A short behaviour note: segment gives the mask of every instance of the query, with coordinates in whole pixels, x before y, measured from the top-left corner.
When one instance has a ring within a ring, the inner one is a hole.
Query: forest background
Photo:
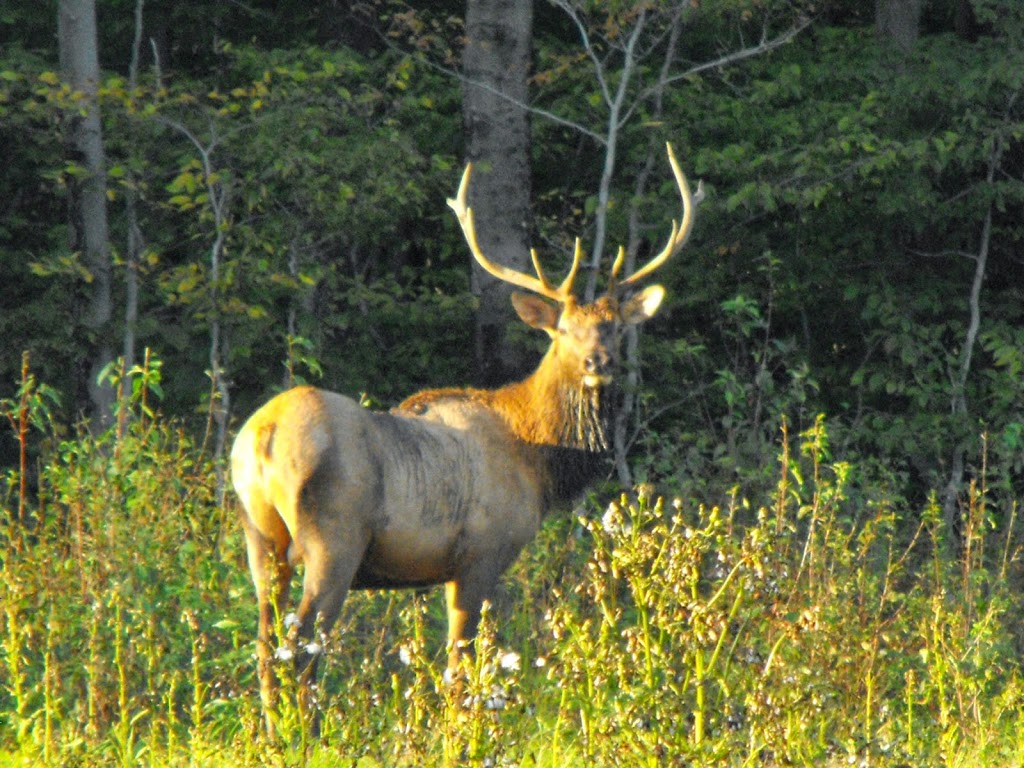
[[[131,634],[131,614],[119,579],[128,571],[112,552],[115,533],[146,530],[130,500],[150,492],[174,508],[178,535],[211,569],[157,600],[193,652],[217,633],[239,655],[253,622],[220,462],[233,429],[272,393],[303,380],[388,407],[421,387],[506,381],[531,367],[543,342],[511,322],[506,295],[473,271],[454,218],[445,206],[467,157],[480,167],[478,212],[485,248],[522,267],[533,244],[553,275],[565,267],[574,236],[582,236],[590,258],[586,291],[598,290],[615,243],[641,261],[679,214],[663,147],[667,140],[704,193],[693,238],[658,275],[669,290],[668,309],[627,345],[630,368],[611,481],[589,502],[599,512],[622,489],[643,489],[621,508],[658,531],[644,494],[655,492],[700,510],[722,504],[755,533],[766,520],[758,508],[794,518],[774,531],[799,539],[793,589],[834,600],[842,574],[881,573],[869,657],[901,612],[888,603],[892,562],[931,574],[922,598],[937,628],[947,609],[963,632],[960,650],[987,682],[975,691],[975,722],[983,701],[1018,702],[1017,507],[1024,472],[1024,250],[1024,7],[1013,0],[574,2],[169,3],[112,1],[5,4],[0,11],[0,201],[0,396],[14,438],[0,441],[5,477],[4,741],[33,755],[116,754],[123,762],[172,754],[202,729],[215,677],[252,679],[241,661],[161,683],[155,656],[133,650],[149,699],[136,721],[122,676],[129,662],[97,658]],[[62,617],[98,655],[76,673],[55,674],[73,655],[44,624],[66,583],[29,584],[25,575],[55,552],[76,563],[76,586],[104,618]],[[932,666],[946,644],[907,643],[924,670],[899,672],[898,699],[932,707],[937,730],[968,744],[971,730],[944,710],[954,673]],[[868,753],[878,758],[880,722],[870,695],[857,738],[790,743],[765,725],[745,755]],[[591,548],[577,554],[578,523],[562,520],[541,549],[562,568],[603,556],[600,524]],[[219,578],[238,585],[230,618],[196,619],[199,601]],[[117,464],[127,456],[181,469],[157,491]],[[529,595],[561,579],[532,560],[515,583]],[[415,624],[420,605],[369,601],[350,620],[382,610]],[[461,726],[445,720],[442,742],[405,746],[450,756]],[[528,638],[553,631],[543,614],[509,622]],[[837,559],[811,590],[813,543]],[[589,759],[616,741],[585,730],[578,754]],[[153,563],[181,562],[182,553],[154,534]],[[707,733],[689,714],[686,748],[708,749]],[[483,761],[487,742],[477,731],[459,754]],[[865,542],[872,525],[884,527],[888,560]],[[861,702],[876,684],[859,677],[844,693]],[[904,758],[924,743],[904,720]],[[692,598],[723,595],[705,575]],[[723,554],[715,516],[700,523]],[[126,516],[82,494],[121,502]],[[929,670],[943,685],[921,688]],[[723,676],[717,696],[734,699]]]

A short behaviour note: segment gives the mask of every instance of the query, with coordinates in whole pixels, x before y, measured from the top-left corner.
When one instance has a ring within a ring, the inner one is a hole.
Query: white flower
[[[313,656],[318,655],[323,652],[323,647],[321,644],[314,641],[307,644],[304,648],[306,653]]]
[[[412,663],[412,654],[410,650],[407,646],[404,645],[399,648],[399,659],[403,665],[408,666]]]
[[[491,689],[491,695],[484,700],[483,704],[486,711],[499,711],[504,709],[507,703],[508,694],[503,688],[497,685],[493,685]]]
[[[285,629],[291,629],[292,627],[296,627],[301,623],[296,613],[290,613],[285,616],[283,620],[283,624]]]
[[[290,647],[286,646],[280,646],[275,650],[274,657],[281,661],[289,661],[293,659],[294,653]]]
[[[608,507],[601,519],[601,523],[604,530],[609,533],[615,533],[620,528],[620,514],[617,506],[613,501]]]
[[[623,511],[616,502],[611,502],[607,508],[601,520],[602,527],[605,532],[613,535],[618,533],[627,534],[631,533],[632,529],[631,523],[624,519]]]
[[[546,658],[542,656],[538,657],[534,660],[534,666],[537,668],[542,668],[546,666]]]
[[[507,671],[520,671],[520,655],[511,651],[502,655],[499,660],[500,667]]]

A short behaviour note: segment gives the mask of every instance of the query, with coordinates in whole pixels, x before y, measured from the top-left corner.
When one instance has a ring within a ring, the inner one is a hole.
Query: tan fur
[[[302,599],[287,641],[296,649],[306,695],[317,667],[317,654],[301,654],[316,631],[330,630],[350,589],[447,585],[449,665],[458,661],[460,647],[474,635],[482,602],[491,596],[500,576],[535,533],[550,507],[578,493],[591,480],[607,446],[608,409],[602,394],[613,376],[620,326],[643,322],[657,311],[665,290],[653,285],[620,304],[618,294],[631,278],[614,287],[621,260],[617,260],[609,295],[582,306],[571,296],[571,285],[582,254],[578,245],[571,270],[559,288],[553,289],[539,271],[536,279],[496,267],[479,251],[465,199],[468,168],[457,201],[452,201],[476,260],[503,279],[555,300],[555,305],[532,294],[512,294],[515,308],[523,322],[548,334],[553,342],[535,372],[525,380],[495,390],[438,388],[413,395],[390,413],[371,413],[346,396],[302,386],[277,395],[250,417],[238,434],[231,453],[231,478],[242,505],[249,564],[259,603],[257,654],[261,694],[270,734],[277,700],[277,681],[273,671],[275,616],[284,616],[289,585],[295,566],[304,564]],[[648,273],[686,238],[674,225],[669,247],[641,272]],[[690,203],[682,182],[685,210]]]
[[[334,624],[349,588],[447,585],[450,662],[455,663],[461,645],[474,635],[481,603],[492,595],[499,577],[535,533],[550,504],[583,486],[591,470],[586,429],[603,427],[594,411],[585,429],[576,423],[580,400],[599,402],[600,390],[583,385],[587,357],[601,360],[602,376],[609,377],[620,320],[609,308],[568,306],[556,315],[552,344],[535,373],[525,380],[496,390],[464,389],[427,390],[411,397],[390,413],[372,413],[345,396],[303,386],[276,396],[254,414],[239,431],[231,455],[232,481],[244,508],[243,521],[260,610],[257,650],[262,697],[269,714],[276,702],[276,681],[272,672],[274,616],[285,614],[284,600],[294,566],[304,563],[303,593],[291,642],[312,638],[315,626],[325,632]],[[316,657],[306,662],[308,680],[315,674]]]

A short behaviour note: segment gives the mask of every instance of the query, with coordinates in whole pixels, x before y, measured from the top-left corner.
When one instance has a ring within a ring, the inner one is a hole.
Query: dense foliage
[[[424,386],[469,383],[473,332],[467,254],[444,200],[457,187],[462,145],[458,67],[462,4],[140,3],[99,3],[102,110],[117,320],[106,331],[128,360],[104,374],[121,388],[116,425],[93,432],[83,425],[89,333],[80,324],[93,276],[69,245],[69,192],[84,170],[66,151],[66,128],[83,103],[59,76],[55,3],[23,4],[0,12],[0,135],[6,162],[0,181],[0,389],[2,486],[0,756],[56,764],[288,763],[348,756],[367,766],[467,761],[477,764],[628,764],[638,750],[653,763],[715,763],[1016,764],[1020,755],[1018,500],[1024,480],[1024,216],[1024,6],[1014,0],[925,0],[914,47],[899,50],[876,33],[871,3],[732,0],[696,3],[556,2],[536,6],[533,91],[534,240],[554,274],[576,235],[606,256],[621,241],[641,258],[665,237],[677,203],[662,150],[666,140],[705,192],[692,241],[658,276],[670,290],[667,310],[645,329],[629,459],[642,493],[606,486],[574,514],[553,520],[518,565],[483,634],[467,692],[457,694],[439,680],[440,611],[428,597],[362,595],[347,608],[323,687],[327,748],[303,753],[305,729],[293,722],[286,751],[251,740],[258,727],[252,665],[253,606],[241,542],[210,423],[218,391],[211,379],[211,329],[217,330],[233,425],[288,383],[305,380],[387,405]],[[762,37],[789,41],[730,63],[727,56]],[[540,345],[528,331],[513,330],[512,343]]]
[[[770,490],[750,498],[738,491],[709,505],[625,495],[601,508],[592,498],[576,514],[552,520],[507,578],[496,603],[490,607],[459,686],[444,679],[444,611],[439,593],[377,592],[354,594],[324,648],[325,667],[316,702],[324,713],[320,740],[313,740],[295,705],[297,686],[286,653],[278,661],[284,681],[280,744],[263,741],[253,660],[254,604],[234,515],[216,499],[217,478],[207,452],[148,408],[160,371],[156,366],[133,375],[135,395],[119,404],[122,425],[98,437],[82,434],[58,443],[40,481],[40,498],[21,507],[15,486],[5,496],[0,584],[0,759],[4,764],[117,766],[232,765],[486,766],[647,765],[1015,765],[1024,757],[1019,736],[1024,692],[1015,658],[1020,612],[1011,578],[1018,567],[1014,520],[991,530],[990,492],[983,481],[972,489],[966,510],[967,550],[958,562],[945,557],[945,527],[936,503],[909,509],[859,468],[833,457],[823,419],[802,434],[779,434]],[[46,436],[46,390],[28,378],[22,399]],[[899,520],[910,510],[921,524],[905,535]]]
[[[656,241],[674,209],[658,145],[669,138],[707,191],[693,242],[662,275],[672,289],[673,312],[648,332],[646,358],[656,363],[646,385],[657,406],[640,412],[635,438],[666,437],[687,448],[685,457],[641,450],[641,478],[677,484],[688,477],[716,484],[763,464],[781,413],[798,424],[828,412],[842,445],[899,470],[915,499],[949,482],[962,489],[962,456],[978,454],[985,434],[992,472],[1007,491],[1019,481],[1022,413],[1019,266],[1024,15],[1016,2],[977,0],[969,29],[953,24],[959,2],[926,2],[918,44],[905,55],[880,43],[861,4],[713,3],[684,17],[676,49],[666,51],[667,16],[650,16],[616,127],[616,161],[607,198],[607,242]],[[276,389],[300,378],[391,404],[420,386],[468,382],[471,313],[465,252],[442,202],[455,186],[459,161],[458,21],[447,8],[382,6],[358,12],[281,6],[264,11],[145,10],[151,45],[134,48],[128,4],[101,7],[101,53],[109,74],[100,90],[107,154],[117,302],[124,303],[130,277],[138,281],[132,355],[149,346],[166,362],[165,409],[200,423],[210,398],[210,327],[218,325],[235,421]],[[0,135],[9,153],[0,195],[8,201],[0,228],[3,354],[0,381],[17,381],[21,351],[30,350],[35,371],[61,393],[61,422],[72,423],[84,407],[81,314],[91,275],[66,245],[65,189],[80,170],[62,151],[62,126],[77,100],[56,75],[56,53],[44,33],[54,22],[44,7],[12,12],[3,21],[22,43],[4,48],[0,62]],[[600,90],[622,77],[619,42],[636,31],[638,5],[581,5],[576,24],[590,27],[596,71],[562,5],[537,9],[534,138],[537,244],[553,263],[588,226],[598,204],[612,116]],[[798,11],[818,14],[788,44],[732,65],[705,70],[696,65],[728,53],[722,46],[782,30]],[[670,52],[678,74],[660,90],[655,74]],[[654,156],[653,181],[641,189],[635,181]],[[137,255],[127,253],[133,231],[142,239]]]

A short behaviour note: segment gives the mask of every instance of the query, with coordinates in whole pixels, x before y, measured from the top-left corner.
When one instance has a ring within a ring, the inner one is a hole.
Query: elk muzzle
[[[610,355],[603,349],[587,356],[583,362],[583,374],[582,381],[584,386],[591,389],[610,384],[613,379],[613,365]]]

